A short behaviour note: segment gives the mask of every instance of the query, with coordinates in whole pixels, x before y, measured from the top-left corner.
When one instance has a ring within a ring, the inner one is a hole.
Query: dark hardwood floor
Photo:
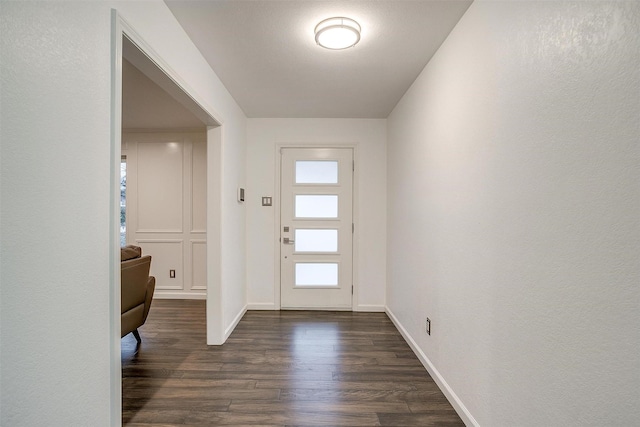
[[[248,311],[226,343],[218,347],[206,345],[204,301],[182,300],[154,300],[147,322],[140,330],[142,344],[138,345],[132,335],[122,338],[123,394],[123,424],[130,426],[211,426],[216,425],[291,426],[464,426],[461,420],[385,314],[377,313],[274,311]]]

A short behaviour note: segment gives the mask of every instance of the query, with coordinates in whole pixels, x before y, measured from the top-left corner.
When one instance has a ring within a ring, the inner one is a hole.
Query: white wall
[[[142,247],[144,254],[153,256],[150,274],[156,277],[155,298],[189,298],[204,299],[206,295],[206,251],[207,245],[206,222],[207,193],[206,184],[207,171],[206,134],[204,130],[200,132],[125,132],[122,137],[122,155],[126,156],[127,174],[126,199],[127,243]],[[170,270],[175,270],[175,277],[170,277]]]
[[[276,281],[279,256],[276,252],[276,212],[276,187],[279,183],[276,166],[279,160],[275,148],[280,144],[318,145],[356,143],[356,176],[355,207],[357,257],[354,264],[356,277],[355,310],[368,311],[383,310],[385,305],[386,187],[386,120],[344,119],[249,119],[247,141],[247,263],[247,282],[249,309],[272,309],[279,308],[280,301],[275,299],[279,285]],[[274,207],[261,207],[261,196],[273,196]]]
[[[204,99],[208,106],[215,111],[215,118],[222,124],[220,133],[213,131],[222,144],[217,151],[208,150],[208,164],[219,157],[222,171],[211,171],[208,189],[214,190],[220,187],[220,241],[216,250],[212,250],[212,230],[208,230],[208,294],[215,293],[220,295],[222,305],[220,318],[222,333],[211,330],[212,307],[220,302],[207,300],[208,343],[222,343],[228,336],[246,308],[245,257],[245,206],[238,203],[236,196],[237,187],[244,185],[245,165],[246,117],[242,111],[162,1],[128,2],[116,3],[123,16],[135,29],[171,67],[178,74]],[[220,264],[215,268],[211,265],[212,253],[220,251]],[[212,209],[208,209],[209,218],[214,218]],[[212,180],[211,175],[220,178],[221,182]],[[175,28],[176,34],[166,28]],[[216,286],[211,287],[213,279]]]
[[[640,161],[638,145],[640,134],[640,2],[508,2],[476,1],[388,118],[388,309],[444,386],[468,422],[486,426],[633,426],[640,418],[640,333],[638,328],[640,264]],[[426,316],[432,319],[431,337],[423,331]]]
[[[246,119],[238,111],[237,123],[242,122],[242,126],[228,126],[226,121],[223,126],[222,141],[222,175],[223,183],[221,197],[222,201],[221,224],[221,277],[223,310],[224,340],[228,337],[246,310],[247,304],[246,275],[246,212],[245,205],[238,202],[237,197],[237,187],[245,187],[246,161]],[[237,143],[242,140],[242,144]]]
[[[209,186],[222,185],[222,231],[237,238],[231,246],[222,246],[224,268],[220,273],[220,285],[225,296],[225,319],[232,318],[244,307],[244,212],[235,201],[235,189],[244,174],[245,117],[162,1],[128,2],[2,2],[0,46],[2,59],[0,66],[2,113],[0,119],[1,156],[0,329],[0,425],[25,426],[119,425],[119,415],[111,409],[110,398],[118,389],[110,385],[111,369],[109,288],[111,151],[110,120],[111,77],[110,72],[111,32],[111,7],[117,8],[125,19],[216,113],[223,126],[221,138],[224,170],[218,173],[222,182],[208,182]]]

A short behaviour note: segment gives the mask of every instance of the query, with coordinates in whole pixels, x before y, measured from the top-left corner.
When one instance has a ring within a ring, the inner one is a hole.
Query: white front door
[[[349,148],[282,148],[281,153],[281,220],[280,224],[281,270],[281,308],[286,309],[329,309],[350,310],[352,306],[352,258],[353,220],[352,209],[353,177],[353,150]]]

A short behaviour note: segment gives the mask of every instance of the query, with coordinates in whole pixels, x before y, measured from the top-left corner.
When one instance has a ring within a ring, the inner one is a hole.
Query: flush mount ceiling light
[[[317,44],[327,49],[338,50],[344,49],[355,46],[359,42],[360,38],[361,27],[355,20],[344,17],[335,17],[321,21],[315,28],[315,39]]]

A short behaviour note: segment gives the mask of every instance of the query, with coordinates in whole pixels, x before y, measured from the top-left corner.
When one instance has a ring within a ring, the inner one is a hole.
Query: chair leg
[[[138,343],[142,343],[140,342],[142,341],[139,333],[137,329],[136,329],[133,331],[132,332]]]

